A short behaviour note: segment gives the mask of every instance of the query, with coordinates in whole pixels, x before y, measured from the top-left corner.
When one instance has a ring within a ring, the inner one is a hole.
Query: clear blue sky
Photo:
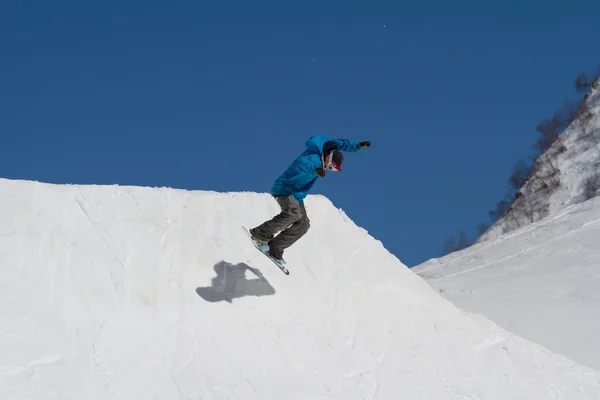
[[[537,123],[554,112],[566,97],[574,97],[572,82],[578,72],[594,70],[600,56],[600,1],[513,1],[345,2],[178,1],[34,1],[7,0],[0,5],[0,177],[63,183],[149,185],[191,189],[268,192],[274,180],[302,150],[307,137],[318,134],[373,142],[371,149],[347,155],[343,174],[330,174],[315,185],[313,192],[326,195],[409,266],[439,255],[445,238],[464,228],[473,237],[477,223],[488,220],[487,211],[503,196],[514,162],[529,155]]]

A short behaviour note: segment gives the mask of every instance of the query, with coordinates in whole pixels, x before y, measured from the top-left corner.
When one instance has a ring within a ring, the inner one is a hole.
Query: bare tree
[[[562,125],[562,119],[560,114],[556,113],[553,117],[544,120],[536,126],[536,131],[543,136],[550,138],[553,143],[559,136]]]
[[[490,226],[488,223],[479,223],[477,227],[477,231],[480,237],[481,236],[483,235],[489,230]]]
[[[464,231],[461,231],[459,235],[459,237],[457,246],[458,250],[460,250],[468,248],[470,245],[470,243]]]
[[[457,249],[457,247],[455,241],[453,237],[448,237],[445,242],[443,249],[444,256],[445,255],[450,254],[456,251]]]
[[[522,210],[523,214],[531,223],[535,222],[536,208],[536,202],[532,200],[531,201],[523,202],[522,206]]]
[[[542,154],[548,150],[559,138],[560,133],[562,130],[564,117],[558,113],[554,113],[556,114],[551,118],[546,119],[540,123],[539,123],[535,130],[540,134],[540,136],[534,146],[535,149],[538,150],[539,154]]]
[[[586,179],[584,186],[584,191],[583,195],[585,200],[588,200],[597,196],[600,195],[600,175],[595,175]]]
[[[508,213],[505,219],[508,225],[509,225],[513,228],[511,229],[516,229],[520,227],[521,225],[519,217],[520,217],[519,213],[515,211],[512,212]]]
[[[531,175],[532,168],[526,164],[524,160],[520,160],[514,165],[513,172],[509,180],[509,184],[511,189],[516,192],[524,185]]]
[[[574,83],[576,92],[581,93],[586,92],[590,87],[593,81],[592,80],[587,74],[582,72],[577,76]]]
[[[496,204],[496,208],[489,211],[490,220],[495,221],[499,219],[509,210],[511,202],[506,199],[502,199]]]
[[[593,118],[593,114],[591,109],[587,101],[585,101],[584,103],[583,101],[576,115],[577,121],[580,126],[587,124]]]

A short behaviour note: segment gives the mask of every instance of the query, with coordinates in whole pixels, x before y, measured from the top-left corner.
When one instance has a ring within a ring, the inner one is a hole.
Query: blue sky
[[[537,123],[554,112],[566,98],[574,98],[573,80],[579,71],[593,71],[598,62],[600,2],[505,2],[294,2],[199,2],[105,1],[92,5],[77,1],[6,1],[0,4],[0,176],[60,183],[145,185],[223,191],[268,191],[273,181],[303,149],[305,138],[317,134],[372,141],[373,147],[357,154],[347,154],[342,174],[330,174],[315,185],[313,192],[326,195],[409,266],[439,255],[445,238],[464,229],[473,237],[477,223],[488,220],[487,212],[503,196],[514,162],[530,155]]]

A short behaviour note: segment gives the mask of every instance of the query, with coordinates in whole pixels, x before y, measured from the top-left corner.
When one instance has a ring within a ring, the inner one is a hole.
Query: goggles
[[[331,152],[325,159],[324,164],[324,168],[329,171],[336,171],[341,172],[341,166],[334,161],[333,160],[333,152]]]

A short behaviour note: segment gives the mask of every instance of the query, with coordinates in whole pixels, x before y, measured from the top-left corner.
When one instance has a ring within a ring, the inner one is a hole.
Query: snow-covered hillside
[[[509,211],[502,217],[484,234],[478,239],[478,243],[500,237],[506,233],[553,215],[569,206],[580,203],[595,196],[600,196],[600,80],[588,92],[584,103],[587,111],[573,121],[560,137],[538,160],[533,174],[519,191],[521,196],[514,201]]]
[[[577,362],[600,370],[600,197],[568,208],[553,216],[506,235],[500,239],[488,241],[440,259],[431,260],[412,269],[458,306],[467,310],[483,314],[508,330],[571,358]]]
[[[507,332],[483,317],[466,313],[452,305],[323,197],[308,197],[307,206],[313,225],[308,235],[286,254],[292,275],[285,276],[250,244],[239,225],[253,226],[278,211],[276,203],[267,195],[247,193],[220,193],[114,186],[62,186],[0,179],[0,399],[418,399],[600,399],[600,374]]]

